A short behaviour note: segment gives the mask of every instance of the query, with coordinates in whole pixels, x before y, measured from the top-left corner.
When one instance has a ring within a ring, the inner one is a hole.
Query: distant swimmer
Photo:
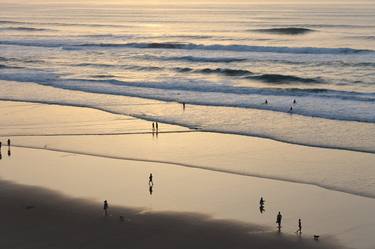
[[[103,207],[105,215],[106,217],[108,214],[108,210],[109,206],[107,200],[105,200],[104,203]]]
[[[289,110],[289,112],[293,112],[293,107],[291,106]]]
[[[266,99],[264,102],[265,106],[266,105],[268,104],[268,100]]]
[[[280,212],[279,211],[277,217],[276,222],[278,225],[278,226],[279,232],[281,228],[282,216]]]
[[[293,103],[294,104],[298,103],[297,102],[294,98]]]

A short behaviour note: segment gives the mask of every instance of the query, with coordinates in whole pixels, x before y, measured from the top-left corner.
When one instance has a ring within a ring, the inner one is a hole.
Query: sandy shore
[[[160,213],[144,212],[140,210],[117,207],[110,207],[110,214],[107,218],[103,215],[101,203],[92,202],[80,199],[73,199],[42,188],[22,186],[8,182],[0,181],[0,216],[1,222],[0,231],[1,235],[0,248],[97,248],[247,248],[330,248],[334,247],[325,243],[305,240],[273,232],[265,232],[262,227],[219,220],[215,220],[203,215],[183,213]],[[122,223],[119,218],[120,214],[126,220]]]
[[[185,128],[162,124],[158,135],[150,133],[150,122],[83,108],[52,106],[23,103],[1,102],[0,111],[6,110],[15,119],[9,119],[9,115],[2,115],[1,141],[5,142],[5,135],[18,135],[11,138],[14,146],[9,157],[4,147],[0,164],[0,178],[4,180],[1,195],[2,208],[11,205],[1,213],[4,217],[8,212],[20,212],[4,218],[4,229],[11,227],[8,231],[8,248],[76,248],[113,248],[128,246],[143,248],[158,245],[162,248],[190,247],[221,248],[249,248],[250,244],[257,248],[329,248],[340,247],[370,249],[375,247],[375,221],[372,214],[375,207],[375,199],[331,190],[325,184],[326,178],[339,186],[351,186],[354,172],[367,172],[370,177],[374,155],[369,154],[305,147],[256,138],[221,134],[196,132]],[[104,219],[101,208],[104,198],[110,201],[112,216]],[[276,233],[275,218],[278,211],[284,214],[282,233]],[[119,221],[119,216],[124,214],[130,219],[129,224],[139,218],[131,229]],[[303,233],[301,238],[295,234],[298,218],[303,219]],[[260,195],[266,198],[266,212],[261,214],[258,206]],[[151,193],[147,181],[150,171],[155,175],[155,184]],[[16,227],[25,234],[22,240],[17,239]],[[318,243],[311,238],[316,233],[322,237]],[[74,235],[83,229],[88,231],[79,238]],[[47,240],[39,234],[50,234]],[[38,227],[33,231],[27,234],[31,227]],[[29,204],[37,208],[26,209]],[[122,237],[124,233],[133,235],[128,237]],[[40,207],[50,207],[43,212]]]

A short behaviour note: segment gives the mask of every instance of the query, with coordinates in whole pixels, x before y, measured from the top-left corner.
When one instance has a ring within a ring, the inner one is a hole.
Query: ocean
[[[34,4],[1,3],[0,16],[0,99],[25,101],[89,107],[151,120],[176,124],[208,131],[264,137],[289,143],[375,153],[375,4],[206,4],[144,5]],[[183,112],[180,103],[186,103],[186,108]]]

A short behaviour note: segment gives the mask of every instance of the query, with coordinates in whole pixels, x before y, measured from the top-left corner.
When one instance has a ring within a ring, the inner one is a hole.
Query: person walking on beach
[[[109,206],[107,200],[106,201],[105,199],[103,208],[104,210],[105,216],[109,215],[108,214],[108,210]]]
[[[262,196],[259,203],[261,205],[259,206],[264,206],[265,201],[264,200]]]
[[[156,122],[156,128],[157,132],[159,127],[158,122]]]
[[[298,228],[297,233],[300,234],[302,233],[302,226],[301,219],[299,219],[298,222]]]
[[[2,142],[0,142],[0,149],[1,151],[2,143]]]
[[[8,139],[7,142],[8,147],[10,147],[11,143],[10,139]]]
[[[152,172],[149,176],[149,185],[153,185],[153,177]]]
[[[277,217],[276,222],[278,225],[279,232],[281,229],[282,216],[279,210]]]
[[[152,131],[156,130],[155,129],[155,123],[153,121],[152,126]]]

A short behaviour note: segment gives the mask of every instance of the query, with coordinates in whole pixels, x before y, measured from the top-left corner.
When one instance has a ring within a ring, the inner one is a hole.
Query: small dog
[[[321,236],[317,235],[312,236],[314,237],[314,241],[315,239],[316,241],[320,239],[318,238]]]

